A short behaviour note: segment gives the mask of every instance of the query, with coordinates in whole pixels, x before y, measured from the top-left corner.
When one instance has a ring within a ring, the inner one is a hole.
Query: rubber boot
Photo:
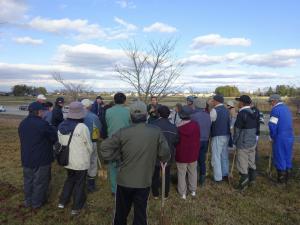
[[[202,188],[205,184],[206,175],[200,175],[199,182],[201,187],[202,185]]]
[[[288,183],[288,181],[292,174],[292,170],[290,169],[289,168],[286,172],[285,180],[286,186]]]
[[[89,193],[94,192],[96,191],[95,178],[89,177],[87,179],[87,190]]]
[[[277,178],[278,184],[285,184],[286,180],[286,171],[277,170]]]
[[[248,174],[240,174],[240,178],[238,187],[236,188],[241,191],[245,190],[248,186],[249,182],[249,179]]]
[[[249,183],[250,185],[254,185],[256,181],[256,170],[249,168]]]

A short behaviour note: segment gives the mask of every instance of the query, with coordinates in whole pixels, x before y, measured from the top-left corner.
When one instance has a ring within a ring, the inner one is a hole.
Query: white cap
[[[85,108],[87,108],[91,106],[92,105],[92,101],[91,101],[88,99],[83,99],[81,102]]]
[[[46,100],[47,99],[43,94],[39,94],[37,97],[37,100]]]
[[[235,105],[233,101],[229,100],[227,103],[227,105],[231,107],[235,107]]]

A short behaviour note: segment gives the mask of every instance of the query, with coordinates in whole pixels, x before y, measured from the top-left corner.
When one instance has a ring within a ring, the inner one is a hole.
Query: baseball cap
[[[43,110],[44,108],[42,104],[38,102],[35,102],[31,103],[28,107],[28,109],[30,112],[35,111]]]
[[[218,102],[220,103],[224,103],[224,99],[223,95],[217,94],[213,96],[213,99]]]
[[[45,100],[48,99],[44,96],[46,95],[40,94],[37,96],[37,100]]]
[[[274,94],[270,96],[268,100],[268,102],[270,102],[274,100],[275,101],[281,101],[281,96],[278,94]]]
[[[234,99],[237,101],[238,101],[242,102],[246,104],[251,104],[252,100],[251,99],[248,95],[243,95]]]
[[[92,104],[92,102],[88,99],[83,99],[81,102],[85,108],[87,108],[91,106]]]

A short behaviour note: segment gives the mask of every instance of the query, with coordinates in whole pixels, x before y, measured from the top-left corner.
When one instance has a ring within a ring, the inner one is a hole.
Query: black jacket
[[[233,144],[236,145],[237,149],[248,149],[253,147],[256,145],[256,141],[257,123],[256,114],[250,108],[247,108],[240,110],[237,116],[236,123],[235,121],[234,129]]]
[[[256,117],[257,128],[256,135],[259,136],[260,136],[260,112],[258,108],[254,107],[252,107],[252,111],[253,111]]]
[[[57,140],[57,133],[54,127],[50,126],[48,122],[44,121],[41,117],[30,115],[24,119],[20,124],[18,130],[21,146],[21,158],[23,167],[34,168],[51,164],[53,160],[53,145]]]
[[[62,108],[61,106],[56,105],[52,112],[52,119],[51,124],[57,128],[61,122],[65,121],[64,120]]]
[[[160,128],[166,139],[168,143],[170,149],[171,157],[170,161],[171,163],[174,162],[176,149],[176,146],[179,141],[179,136],[177,127],[168,120],[169,119],[163,118],[159,118],[159,119],[152,121],[151,124]],[[156,165],[159,165],[159,161],[157,161]]]

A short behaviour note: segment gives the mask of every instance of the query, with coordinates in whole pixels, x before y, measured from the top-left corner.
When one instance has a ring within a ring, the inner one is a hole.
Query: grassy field
[[[300,225],[300,179],[299,169],[294,169],[294,177],[287,187],[278,187],[270,180],[263,176],[259,176],[256,185],[241,193],[235,190],[227,184],[216,185],[208,180],[207,185],[203,188],[198,188],[197,196],[194,200],[189,197],[186,201],[181,200],[176,193],[175,185],[172,186],[172,190],[169,198],[166,203],[166,213],[169,225],[246,225],[250,224],[261,225]],[[97,182],[99,188],[98,192],[88,195],[87,206],[79,217],[73,218],[70,217],[70,207],[63,210],[57,209],[58,199],[63,183],[65,176],[64,170],[53,163],[52,176],[51,193],[49,203],[36,212],[22,207],[23,200],[22,185],[22,168],[20,162],[20,156],[19,143],[17,135],[17,127],[20,121],[20,117],[4,116],[0,116],[0,123],[0,224],[19,225],[19,224],[34,225],[58,225],[62,224],[75,225],[111,225],[114,199],[110,196],[108,181],[98,179]],[[154,200],[150,197],[148,212],[149,225],[159,224],[160,208],[160,202]],[[267,157],[269,150],[269,144],[265,143],[260,143],[259,147],[260,151],[260,162],[258,166],[258,170],[265,171],[267,163]],[[298,143],[295,147],[296,154],[294,158],[295,168],[300,168],[300,146]],[[238,176],[235,170],[234,183],[238,182]],[[299,135],[300,129],[298,130],[300,122],[298,118],[297,125],[297,135]]]

